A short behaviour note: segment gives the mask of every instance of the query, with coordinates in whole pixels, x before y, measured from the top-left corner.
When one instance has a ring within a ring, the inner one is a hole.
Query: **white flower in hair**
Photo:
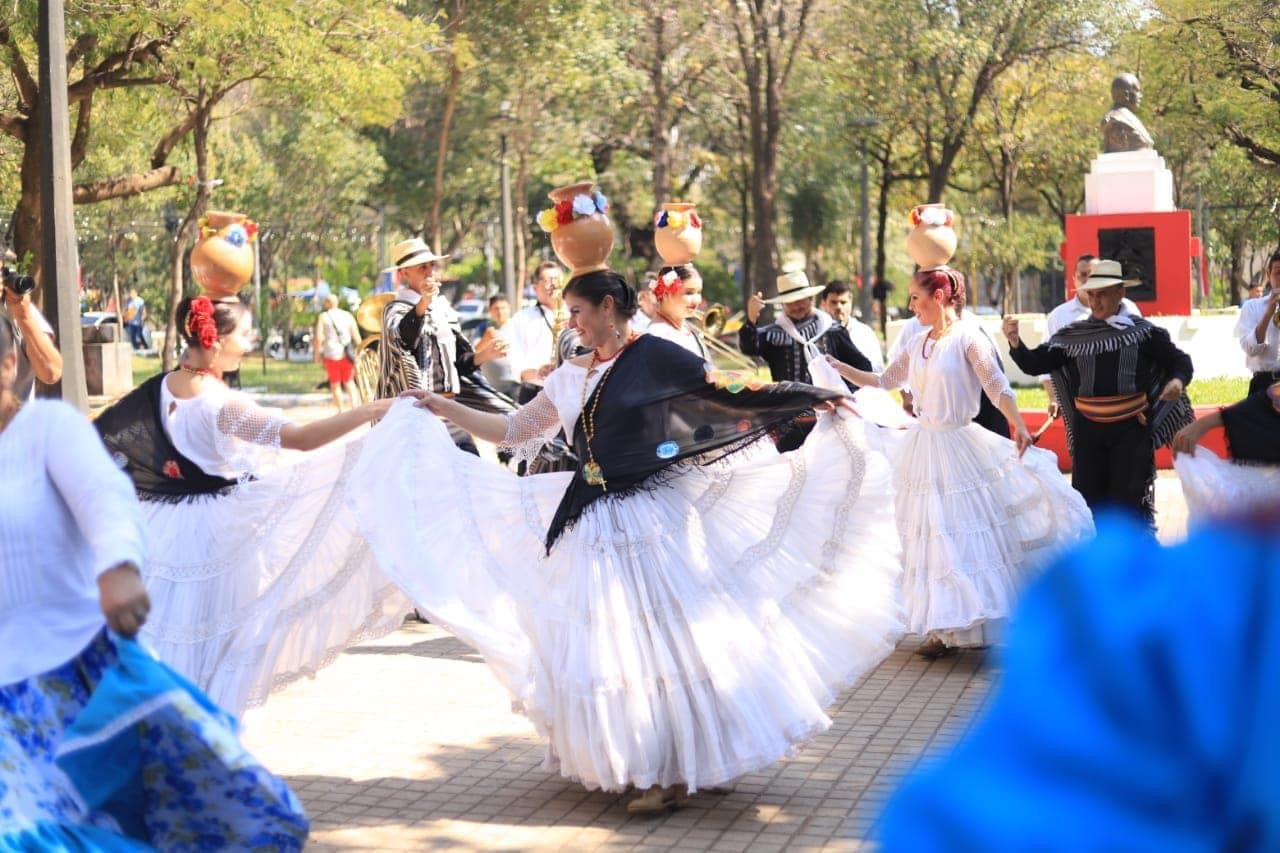
[[[924,207],[919,214],[920,221],[924,224],[932,226],[943,226],[949,224],[950,215],[947,209],[935,207]]]
[[[594,199],[590,196],[586,194],[580,194],[574,197],[572,205],[573,213],[578,216],[590,216],[596,212],[596,205]]]

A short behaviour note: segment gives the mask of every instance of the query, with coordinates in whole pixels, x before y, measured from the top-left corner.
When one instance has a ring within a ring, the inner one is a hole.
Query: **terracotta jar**
[[[253,225],[244,214],[216,211],[211,211],[203,219],[202,224],[206,233],[195,246],[190,257],[191,270],[196,283],[211,300],[233,299],[253,275],[254,253],[251,237]],[[207,233],[211,229],[216,233]]]
[[[678,228],[670,226],[655,226],[655,246],[658,253],[667,265],[672,266],[689,263],[696,257],[702,246],[702,230],[701,223],[696,216],[694,203],[668,202],[662,204],[662,211],[668,214],[674,213],[679,214],[683,221]],[[661,217],[660,212],[654,221]]]
[[[954,255],[957,247],[957,236],[951,224],[954,216],[942,203],[920,205],[913,209],[911,219],[915,224],[907,239],[907,249],[914,262],[923,269],[935,268],[945,266]],[[946,224],[932,223],[925,220],[939,218],[939,214],[932,211],[938,211],[945,216]]]
[[[571,276],[609,268],[607,262],[613,246],[614,236],[611,224],[604,213],[598,211],[592,215],[576,218],[555,228],[550,235],[553,250],[562,263],[569,267]],[[595,185],[591,182],[581,182],[552,190],[548,195],[553,202],[571,201],[579,195],[593,196]]]

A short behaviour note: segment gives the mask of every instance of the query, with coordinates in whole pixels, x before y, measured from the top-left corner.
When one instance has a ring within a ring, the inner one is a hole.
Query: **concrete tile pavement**
[[[946,743],[968,724],[989,690],[993,675],[978,652],[929,663],[911,654],[914,642],[906,643],[860,684],[842,694],[832,710],[833,725],[787,761],[742,778],[729,793],[694,795],[683,808],[662,817],[630,817],[624,807],[630,796],[588,791],[541,768],[543,747],[528,722],[511,712],[506,694],[473,652],[437,626],[410,623],[392,636],[353,648],[314,680],[297,683],[245,717],[247,744],[267,765],[289,778],[312,816],[314,850],[542,849],[861,850],[881,806],[907,768],[927,749]]]

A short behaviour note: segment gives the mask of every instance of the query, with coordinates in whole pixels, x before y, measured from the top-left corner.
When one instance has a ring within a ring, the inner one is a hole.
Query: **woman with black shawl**
[[[476,647],[549,743],[549,764],[591,789],[643,791],[628,807],[634,814],[672,808],[685,793],[726,783],[783,757],[830,723],[823,706],[890,652],[899,633],[896,547],[888,461],[868,448],[864,423],[835,410],[841,396],[799,383],[763,384],[725,376],[674,343],[631,331],[638,296],[618,274],[605,270],[573,277],[564,292],[570,323],[591,353],[568,361],[548,376],[543,392],[511,417],[480,413],[438,395],[418,391],[419,405],[396,405],[370,439],[403,450],[392,459],[368,443],[353,476],[385,487],[362,490],[352,502],[381,565],[430,617]],[[423,408],[481,438],[526,453],[563,427],[580,462],[576,470],[522,477],[454,449],[444,426]],[[764,438],[813,407],[828,410],[801,450],[781,457]]]
[[[1171,447],[1175,453],[1174,461],[1192,522],[1198,522],[1240,513],[1250,508],[1274,504],[1280,500],[1280,381],[1250,395],[1242,401],[1207,413],[1179,431],[1172,440]],[[1223,428],[1230,460],[1219,459],[1215,454],[1197,445],[1212,429]]]
[[[110,454],[131,478],[143,508],[147,539],[145,577],[153,607],[143,635],[161,658],[202,687],[218,704],[237,714],[298,677],[312,674],[353,643],[392,631],[400,625],[408,604],[378,569],[345,500],[348,492],[363,485],[348,476],[360,451],[360,441],[317,449],[378,418],[393,402],[381,399],[336,416],[298,425],[223,384],[221,374],[236,367],[250,346],[251,319],[237,300],[214,302],[202,296],[179,303],[176,322],[186,346],[179,370],[149,379],[94,421]],[[316,450],[293,464],[281,464],[280,450]]]

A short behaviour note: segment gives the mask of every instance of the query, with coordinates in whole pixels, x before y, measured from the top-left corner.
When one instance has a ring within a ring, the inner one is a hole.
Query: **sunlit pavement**
[[[530,724],[510,711],[507,696],[475,653],[436,626],[408,623],[394,635],[350,649],[314,680],[298,682],[245,716],[247,745],[269,766],[289,779],[312,815],[314,850],[530,849],[851,850],[865,847],[880,808],[905,772],[924,755],[946,747],[974,719],[998,673],[995,659],[974,651],[929,663],[911,653],[920,640],[912,637],[860,684],[842,694],[830,711],[834,725],[787,761],[741,779],[728,794],[698,794],[677,811],[658,817],[629,817],[624,805],[631,796],[588,791],[541,768],[543,749]],[[1156,484],[1162,540],[1182,537],[1186,514],[1176,477],[1164,473]],[[319,407],[297,414],[308,420],[326,413]]]

